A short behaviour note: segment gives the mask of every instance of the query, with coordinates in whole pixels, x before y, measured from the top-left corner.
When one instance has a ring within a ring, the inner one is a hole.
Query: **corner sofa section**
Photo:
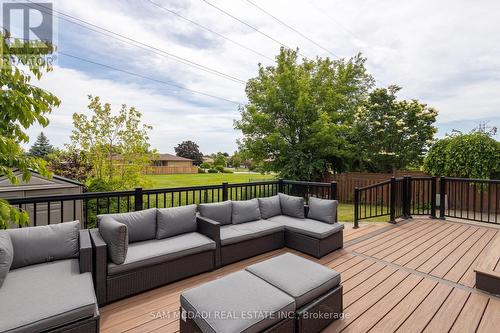
[[[99,313],[92,280],[92,246],[87,230],[78,230],[81,224],[77,221],[51,225],[4,230],[0,230],[0,332],[79,332],[86,333],[99,332]]]
[[[119,214],[98,215],[98,228],[90,230],[95,254],[94,264],[95,268],[94,279],[97,297],[99,304],[104,304],[187,277],[215,269],[216,262],[216,243],[211,239],[218,231],[218,226],[207,222],[201,221],[196,218],[196,205],[162,209],[150,209],[141,211]]]

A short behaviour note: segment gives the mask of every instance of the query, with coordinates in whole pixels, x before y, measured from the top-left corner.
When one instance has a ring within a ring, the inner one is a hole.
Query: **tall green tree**
[[[74,127],[71,137],[71,148],[84,153],[92,167],[92,177],[87,181],[98,183],[100,188],[115,189],[127,189],[146,184],[141,172],[149,165],[155,154],[150,148],[148,132],[153,127],[141,123],[142,114],[133,107],[122,106],[118,114],[113,116],[110,103],[102,104],[99,97],[89,96],[89,108],[93,113],[90,118],[83,114],[74,113],[73,118]]]
[[[305,60],[298,62],[297,51],[282,48],[276,59],[276,65],[266,67],[259,65],[257,77],[249,80],[246,86],[248,104],[240,109],[241,119],[235,122],[235,128],[242,131],[243,139],[239,142],[240,150],[244,151],[256,164],[266,160],[271,162],[265,164],[272,170],[280,172],[282,177],[307,180],[319,179],[328,168],[339,169],[343,167],[342,161],[347,158],[352,158],[353,150],[349,137],[356,109],[366,98],[367,94],[374,84],[374,80],[365,67],[366,59],[359,55],[349,59],[332,60],[328,59]]]
[[[30,142],[25,130],[35,123],[44,127],[49,123],[47,115],[60,104],[59,99],[49,92],[32,84],[32,78],[40,80],[44,73],[51,71],[52,67],[45,56],[53,51],[52,46],[35,42],[22,42],[18,40],[12,40],[9,35],[0,31],[0,52],[2,52],[0,59],[0,116],[0,174],[6,177],[11,183],[16,184],[20,182],[14,171],[18,170],[22,173],[22,181],[29,181],[32,169],[49,178],[50,174],[46,166],[46,162],[42,159],[26,155],[20,144]],[[10,206],[5,200],[0,199],[0,229],[5,228],[11,223],[23,224],[28,222],[28,214]]]
[[[177,145],[174,149],[176,153],[176,155],[182,157],[186,158],[191,159],[193,160],[195,165],[199,165],[204,162],[203,161],[203,154],[200,152],[198,144],[192,141],[188,140],[189,141],[184,141]]]
[[[388,172],[400,169],[404,169],[411,165],[421,165],[424,154],[432,143],[436,129],[434,125],[438,112],[417,100],[398,100],[396,94],[401,88],[397,86],[391,86],[387,88],[379,88],[372,91],[367,99],[356,111],[354,124],[353,141],[356,142],[355,149],[357,153],[355,161],[359,163],[361,169],[377,172]]]
[[[54,147],[50,144],[49,140],[43,132],[41,132],[38,136],[35,142],[31,147],[28,153],[30,156],[42,158],[46,160],[49,155],[51,154],[55,151]]]

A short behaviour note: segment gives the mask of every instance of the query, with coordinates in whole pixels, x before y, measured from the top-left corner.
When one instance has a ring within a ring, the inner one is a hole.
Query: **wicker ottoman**
[[[270,332],[283,333],[294,332],[294,317],[295,303],[294,299],[282,291],[249,272],[243,270],[193,288],[183,292],[180,297],[181,309],[180,332]]]
[[[248,271],[283,291],[287,294],[294,298],[296,306],[296,332],[319,332],[333,321],[339,318],[343,310],[342,297],[342,286],[340,283],[340,274],[337,272],[324,266],[290,253],[287,253],[245,268]]]

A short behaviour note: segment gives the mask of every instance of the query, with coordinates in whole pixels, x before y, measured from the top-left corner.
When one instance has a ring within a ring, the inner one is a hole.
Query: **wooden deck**
[[[492,296],[474,288],[475,280],[474,269],[483,256],[488,253],[488,248],[495,237],[500,237],[500,229],[461,223],[427,219],[417,219],[395,225],[380,223],[366,224],[356,230],[349,228],[344,231],[345,247],[318,260],[302,255],[341,272],[344,291],[344,311],[347,319],[335,321],[324,332],[498,332],[500,325],[500,298]],[[179,330],[179,321],[174,315],[179,307],[179,294],[185,289],[241,269],[248,265],[288,251],[299,254],[289,249],[282,249],[253,258],[116,302],[101,309],[101,332],[175,332]]]

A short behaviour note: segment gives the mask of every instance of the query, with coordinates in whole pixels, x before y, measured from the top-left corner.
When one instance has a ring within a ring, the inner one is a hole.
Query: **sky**
[[[360,52],[367,58],[367,67],[381,88],[394,83],[402,87],[399,98],[416,99],[437,109],[439,113],[437,124],[439,138],[454,129],[468,131],[485,121],[491,126],[500,126],[500,44],[497,39],[500,34],[500,1],[430,0],[407,1],[385,0],[274,0],[144,0],[140,1],[98,0],[54,0],[55,40],[58,49],[54,69],[35,84],[50,91],[60,98],[63,103],[49,116],[50,125],[43,130],[53,145],[60,147],[69,142],[73,113],[87,113],[88,95],[100,96],[103,102],[109,102],[117,112],[123,103],[143,112],[143,122],[154,127],[149,136],[152,147],[163,153],[173,152],[173,148],[183,140],[192,140],[198,143],[202,152],[209,153],[220,151],[231,152],[237,149],[236,141],[242,133],[233,129],[233,122],[239,118],[238,105],[246,102],[244,81],[257,75],[258,63],[271,66],[281,44],[298,49],[306,57],[350,58]],[[35,126],[28,130],[32,143],[42,128]],[[67,54],[109,66],[105,67],[70,57]],[[259,7],[285,23],[281,24],[258,8]],[[189,66],[186,60],[206,67]],[[189,89],[220,98],[194,93]],[[228,15],[232,15],[248,25],[238,21]],[[216,33],[202,29],[201,25]],[[212,6],[218,6],[225,14]]]

